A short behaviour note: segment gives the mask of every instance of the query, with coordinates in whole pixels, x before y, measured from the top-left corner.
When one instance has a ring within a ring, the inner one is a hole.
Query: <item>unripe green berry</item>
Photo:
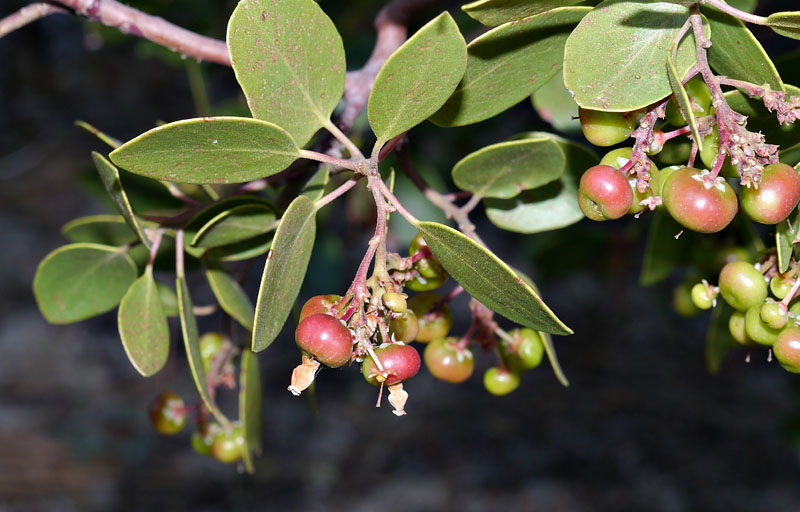
[[[540,333],[530,328],[513,329],[509,333],[516,342],[516,346],[512,348],[513,352],[513,366],[523,371],[534,369],[540,365],[544,354],[544,348],[542,338]]]
[[[774,329],[783,329],[788,322],[787,309],[783,304],[769,301],[763,305],[760,310],[760,317],[768,326]]]
[[[736,342],[742,345],[750,347],[756,344],[747,336],[746,329],[746,316],[744,312],[736,311],[731,316],[728,324],[730,333]]]
[[[518,373],[499,367],[492,367],[487,370],[484,375],[484,386],[491,394],[499,396],[505,395],[514,391],[520,385],[520,377]]]
[[[382,298],[384,306],[390,310],[395,313],[401,314],[405,312],[407,308],[406,295],[400,293],[390,292],[384,294]]]
[[[673,308],[676,313],[684,317],[691,317],[696,315],[701,311],[694,303],[691,296],[692,283],[687,282],[683,282],[676,287],[673,292]]]
[[[415,312],[410,309],[406,309],[406,311],[400,316],[392,320],[389,325],[389,331],[396,341],[401,341],[405,343],[410,343],[416,339],[419,329],[419,324]]]
[[[784,279],[782,275],[778,274],[771,278],[769,286],[770,290],[775,297],[780,300],[784,299],[788,294],[792,287],[792,282]]]
[[[800,328],[794,326],[788,328],[781,332],[772,348],[776,359],[783,368],[792,373],[800,373]]]
[[[760,306],[767,297],[767,285],[763,275],[750,263],[742,261],[735,261],[724,266],[720,273],[719,280],[719,289],[724,299],[736,310],[745,311],[754,306]]]
[[[716,293],[712,293],[707,284],[701,283],[696,283],[691,290],[691,295],[694,305],[700,309],[707,310],[713,306]]]
[[[770,346],[775,343],[777,337],[781,330],[770,327],[767,323],[763,321],[760,315],[761,308],[760,304],[749,308],[745,315],[745,328],[747,335],[751,340],[760,345]]]

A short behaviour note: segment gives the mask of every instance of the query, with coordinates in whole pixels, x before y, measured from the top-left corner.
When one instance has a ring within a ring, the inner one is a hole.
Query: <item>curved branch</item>
[[[34,21],[56,13],[69,13],[66,9],[60,7],[49,3],[33,3],[22,8],[16,12],[0,20],[0,38]]]

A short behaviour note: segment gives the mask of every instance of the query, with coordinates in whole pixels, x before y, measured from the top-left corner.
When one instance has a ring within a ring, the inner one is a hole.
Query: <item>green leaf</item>
[[[270,249],[273,238],[273,233],[268,233],[251,239],[225,246],[210,249],[204,254],[208,258],[223,262],[232,262],[245,260],[254,258],[266,253]]]
[[[778,264],[778,269],[780,273],[785,273],[789,268],[793,252],[793,243],[800,230],[800,216],[795,212],[794,220],[791,224],[787,221],[778,223],[776,227],[776,244]]]
[[[178,299],[175,291],[168,286],[160,282],[156,282],[156,287],[158,291],[160,300],[164,314],[170,317],[175,317],[179,316]]]
[[[757,98],[751,98],[737,90],[725,92],[725,97],[732,109],[748,117],[747,122],[747,129],[753,132],[762,132],[768,143],[789,147],[797,143],[800,138],[800,122],[787,125],[780,125],[774,113],[769,112],[764,106],[762,101]],[[785,84],[787,97],[800,96],[800,88],[793,85]]]
[[[670,275],[673,270],[684,263],[691,247],[691,233],[685,231],[676,240],[675,236],[684,229],[667,213],[657,210],[651,223],[639,280],[641,285],[646,286],[656,284]]]
[[[63,246],[53,251],[44,258],[37,268],[33,283],[33,291],[40,310],[47,321],[56,324],[62,324],[80,321],[109,311],[118,305],[130,286],[136,279],[138,271],[136,265],[127,254],[114,247],[87,243],[80,243]]]
[[[254,473],[252,457],[253,452],[260,453],[261,449],[262,417],[262,397],[260,369],[257,356],[247,348],[242,348],[239,386],[239,420],[242,426],[245,445],[243,449],[243,459],[248,472]]]
[[[758,41],[740,20],[713,8],[703,7],[702,11],[709,23],[711,34],[712,45],[708,50],[708,59],[711,66],[717,73],[736,79],[750,82],[759,85],[768,84],[774,90],[784,90],[783,82],[775,66]]]
[[[157,127],[127,142],[110,154],[112,161],[132,173],[156,179],[180,183],[218,183],[222,184],[246,182],[275,174],[283,170],[299,157],[299,149],[290,135],[281,128],[273,124],[255,119],[227,117],[182,120]]]
[[[314,202],[304,196],[298,196],[287,208],[275,233],[272,245],[266,263],[258,295],[252,342],[252,351],[258,352],[268,347],[279,333],[284,324],[299,293],[313,248],[316,231]]]
[[[244,0],[239,2],[229,21],[227,40],[232,65],[237,79],[244,92],[253,117],[282,126],[301,147],[326,123],[343,94],[346,70],[345,56],[341,37],[331,21],[314,0]]]
[[[93,151],[92,156],[102,182],[113,202],[132,230],[148,249],[152,246],[149,239],[146,235],[133,211],[130,203],[121,183],[119,171],[99,153]]]
[[[582,107],[597,110],[627,112],[647,106],[669,96],[671,89],[666,70],[667,51],[689,14],[688,7],[666,2],[623,2],[612,0],[603,3],[584,17],[567,40],[564,59],[564,80],[568,89],[573,92],[576,103]],[[694,39],[690,32],[682,41],[678,49],[674,65],[682,79],[695,62]]]
[[[305,185],[301,194],[309,198],[310,200],[315,201],[321,198],[325,193],[325,189],[329,181],[330,173],[330,168],[326,165],[321,165],[318,169]]]
[[[456,90],[438,112],[431,117],[431,121],[440,126],[463,126],[491,118],[523,100],[557,74],[562,65],[565,43],[571,31],[584,15],[591,11],[591,7],[566,7],[502,25],[478,37],[469,44],[466,70]]]
[[[581,3],[583,0],[478,0],[462,6],[462,10],[471,17],[481,23],[488,26],[496,26],[507,22],[511,22],[539,14],[560,7]]]
[[[800,11],[796,11],[792,12],[782,12],[774,13],[766,18],[766,24],[775,32],[783,36],[794,39],[800,39]]]
[[[671,46],[667,56],[666,68],[670,84],[676,101],[684,117],[687,121],[699,151],[703,151],[703,137],[700,136],[695,115],[691,105],[691,101],[674,65],[674,46]]]
[[[192,239],[191,244],[198,247],[207,248],[223,246],[250,239],[271,231],[276,227],[276,216],[272,207],[267,204],[245,204],[231,208],[220,213],[205,224]]]
[[[757,4],[757,0],[727,0],[726,4],[727,3],[731,6],[743,11],[747,12],[752,13],[756,10]]]
[[[559,320],[536,293],[509,267],[487,249],[450,227],[434,222],[420,222],[417,226],[433,253],[449,273],[471,296],[497,313],[521,325],[542,331],[561,335],[572,334],[572,330]]]
[[[709,326],[707,333],[705,350],[706,364],[709,373],[715,375],[719,373],[724,357],[728,350],[738,345],[731,335],[729,329],[729,320],[733,310],[725,301],[719,300],[717,306],[713,309]]]
[[[584,171],[599,161],[598,156],[584,146],[557,136],[540,132],[534,132],[524,135],[535,138],[547,135],[559,145],[565,156],[565,170],[558,180],[534,190],[525,191],[513,199],[484,199],[484,203],[489,220],[498,227],[510,231],[522,233],[535,233],[562,228],[582,220],[584,216],[577,203],[577,194],[579,180]]]
[[[780,162],[785,163],[789,165],[794,166],[800,161],[800,143],[793,146],[781,150],[779,155],[780,157]]]
[[[368,119],[380,145],[417,125],[435,113],[452,94],[464,74],[467,57],[466,43],[449,13],[444,12],[419,30],[388,58],[375,80],[368,102]]]
[[[206,276],[214,294],[223,310],[240,323],[243,327],[249,331],[253,331],[253,319],[255,314],[255,310],[249,298],[244,291],[239,283],[216,262],[212,261],[206,261],[205,268]]]
[[[72,242],[81,242],[96,243],[119,247],[133,242],[139,239],[127,223],[124,217],[117,215],[93,215],[74,219],[66,224],[61,229],[62,235]]]
[[[88,123],[80,120],[76,120],[74,124],[90,133],[114,149],[120,146],[122,142],[117,139],[107,135]]]
[[[126,355],[134,367],[142,376],[149,377],[158,372],[166,363],[169,353],[169,329],[160,298],[160,294],[153,276],[152,267],[147,266],[143,275],[132,284],[121,301],[118,312],[118,329]]]
[[[541,119],[549,123],[557,130],[565,133],[576,134],[581,132],[580,122],[578,118],[578,107],[567,90],[563,83],[562,73],[558,73],[534,92],[531,98],[533,106]]]
[[[556,180],[563,174],[565,162],[564,153],[552,139],[544,138],[519,140],[490,145],[468,155],[459,161],[451,171],[453,180],[457,187],[483,197],[506,198],[514,197],[524,190],[536,188]]]

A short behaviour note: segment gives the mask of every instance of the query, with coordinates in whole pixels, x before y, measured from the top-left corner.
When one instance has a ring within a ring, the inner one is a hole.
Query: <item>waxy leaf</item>
[[[487,249],[453,228],[434,222],[420,222],[417,226],[433,253],[449,273],[471,296],[497,313],[524,326],[549,333],[563,335],[572,334],[572,330],[560,321],[536,293],[509,267]]]
[[[541,186],[558,179],[563,173],[565,162],[564,153],[552,139],[544,138],[518,140],[491,145],[483,148],[465,157],[453,167],[452,176],[454,183],[460,188],[482,197],[511,198],[523,191]]]
[[[132,284],[121,301],[118,312],[118,329],[126,355],[134,367],[142,376],[149,377],[158,372],[166,363],[169,353],[169,328],[151,266],[147,266],[143,275]]]
[[[714,375],[719,374],[725,354],[732,348],[739,346],[730,333],[729,326],[729,322],[733,309],[723,300],[718,299],[718,303],[712,312],[711,319],[707,333],[705,351],[707,371]]]
[[[216,262],[211,261],[207,261],[205,271],[207,279],[222,309],[249,331],[253,330],[253,319],[255,314],[255,310],[249,298],[244,291],[239,283]]]
[[[471,17],[481,23],[488,26],[496,26],[507,22],[511,22],[539,14],[560,7],[581,3],[583,0],[478,0],[462,6],[462,10]]]
[[[269,205],[256,203],[239,205],[220,213],[205,224],[192,239],[191,244],[198,247],[207,248],[223,246],[250,239],[271,231],[276,227],[276,216],[274,210]]]
[[[118,305],[130,286],[136,279],[138,272],[136,265],[130,256],[114,247],[88,243],[65,245],[47,255],[38,266],[33,283],[33,290],[39,309],[49,323],[62,324],[80,321],[109,311]]]
[[[800,217],[797,213],[793,213],[794,220],[791,224],[787,221],[778,223],[776,227],[776,243],[778,266],[778,272],[783,273],[789,269],[793,252],[793,242],[798,236],[798,232],[800,229]]]
[[[564,61],[564,80],[568,89],[573,92],[576,103],[582,107],[597,110],[627,112],[647,106],[668,96],[672,92],[666,70],[667,51],[689,14],[689,8],[674,3],[664,2],[620,2],[611,0],[602,3],[583,18],[566,42]],[[695,48],[694,39],[690,32],[681,42],[675,60],[676,73],[682,78],[695,62]]]
[[[97,152],[93,152],[92,156],[102,182],[113,202],[132,230],[148,249],[152,246],[149,239],[146,235],[133,211],[127,196],[121,184],[119,172],[107,159]]]
[[[250,474],[254,472],[252,457],[253,452],[257,453],[261,451],[262,416],[262,395],[260,370],[257,357],[250,349],[244,348],[241,355],[241,364],[239,386],[239,420],[242,426],[244,439],[243,458],[246,468]]]
[[[684,229],[667,214],[661,211],[656,211],[654,215],[650,226],[639,280],[641,285],[645,286],[655,284],[669,276],[673,270],[684,263],[690,251],[692,235],[689,231],[682,233],[676,240],[675,236]]]
[[[560,178],[556,181],[533,190],[525,191],[512,199],[487,199],[483,201],[489,220],[498,227],[510,231],[522,233],[533,233],[559,229],[573,224],[585,218],[577,202],[577,193],[579,180],[584,171],[599,161],[599,157],[586,147],[555,135],[533,132],[528,137],[538,138],[544,135],[548,136],[559,145],[565,156],[565,169]]]
[[[750,82],[759,85],[768,84],[774,90],[783,90],[784,86],[775,66],[758,41],[740,20],[713,8],[703,8],[702,11],[710,25],[712,46],[708,50],[708,57],[709,63],[716,72],[731,78]]]
[[[782,12],[774,13],[766,18],[766,24],[775,32],[783,36],[794,39],[800,39],[800,11],[796,11],[792,12]]]
[[[112,161],[132,173],[156,179],[180,183],[218,183],[222,184],[246,182],[275,174],[283,170],[299,157],[299,150],[289,134],[276,125],[255,119],[227,117],[182,120],[157,127],[127,142],[110,154]]]
[[[245,95],[253,117],[276,124],[286,130],[300,146],[304,146],[314,134],[326,123],[343,94],[346,70],[345,55],[341,38],[331,20],[314,0],[244,0],[239,2],[230,19],[227,34],[227,43],[235,75]]]
[[[436,112],[452,94],[464,74],[467,57],[466,43],[449,13],[444,12],[421,28],[390,56],[376,77],[368,102],[368,119],[380,145],[414,127]]]
[[[309,199],[301,194],[287,208],[275,233],[271,248],[268,255],[258,295],[252,342],[252,351],[258,352],[268,347],[279,333],[284,324],[299,293],[313,248],[316,231],[315,214],[315,204]]]
[[[571,31],[584,15],[591,11],[591,7],[567,7],[554,10],[502,25],[476,38],[467,46],[468,58],[464,75],[454,93],[436,114],[431,117],[431,121],[440,126],[461,126],[471,124],[493,117],[526,98],[559,72],[563,61],[564,45]]]

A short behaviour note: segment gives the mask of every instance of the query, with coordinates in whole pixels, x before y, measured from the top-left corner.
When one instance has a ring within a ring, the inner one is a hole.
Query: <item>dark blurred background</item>
[[[0,188],[0,511],[215,510],[491,511],[495,510],[800,511],[800,443],[797,430],[800,402],[798,379],[757,353],[745,364],[745,352],[730,352],[718,376],[707,374],[703,348],[708,314],[685,320],[672,311],[671,295],[682,274],[649,289],[637,285],[649,216],[604,225],[583,221],[565,230],[522,237],[495,228],[477,211],[478,230],[497,254],[535,278],[547,302],[576,333],[555,343],[572,386],[561,388],[547,364],[524,375],[521,387],[508,397],[494,398],[483,389],[480,375],[492,363],[488,354],[479,354],[474,378],[458,387],[434,381],[424,370],[409,384],[408,417],[396,418],[387,406],[375,409],[376,389],[365,384],[355,368],[321,372],[317,388],[319,416],[313,417],[307,399],[292,397],[285,389],[298,356],[289,328],[260,358],[264,380],[264,452],[252,477],[192,452],[188,431],[174,438],[159,437],[149,426],[145,407],[152,397],[168,388],[194,400],[193,386],[178,342],[164,371],[143,380],[127,361],[117,336],[115,313],[68,326],[48,326],[37,311],[30,287],[37,264],[48,252],[65,243],[58,229],[74,217],[107,212],[90,159],[91,150],[107,151],[103,144],[72,123],[79,118],[124,141],[159,122],[196,116],[190,76],[203,76],[214,113],[246,113],[231,69],[181,59],[153,45],[73,17],[55,15],[0,40]],[[342,293],[351,280],[371,232],[367,198],[353,191],[346,200],[326,209],[301,299],[320,293]],[[467,153],[525,130],[547,129],[527,100],[495,119],[450,131],[425,125],[411,132],[412,158],[431,182],[444,191],[453,164]],[[207,0],[134,0],[130,4],[207,35],[222,38],[234,2]],[[350,69],[358,68],[368,57],[374,38],[372,23],[381,1],[321,2],[343,35]],[[442,219],[401,179],[398,193],[421,218]],[[756,33],[774,56],[798,46],[757,29]],[[391,242],[401,252],[413,234],[398,217]],[[201,276],[191,276],[196,304],[212,300]],[[245,288],[255,297],[264,257],[252,265]],[[451,3],[446,3],[467,35],[480,29]],[[467,318],[466,301],[456,301],[457,332],[463,332]],[[442,9],[441,5],[415,16],[412,31]],[[11,13],[26,2],[4,0],[0,16]],[[761,2],[760,12],[783,10],[783,1]],[[218,319],[203,319],[201,330],[219,329]],[[235,410],[234,396],[222,395],[223,409]],[[367,125],[362,115],[354,136]],[[351,229],[345,218],[364,229]]]

